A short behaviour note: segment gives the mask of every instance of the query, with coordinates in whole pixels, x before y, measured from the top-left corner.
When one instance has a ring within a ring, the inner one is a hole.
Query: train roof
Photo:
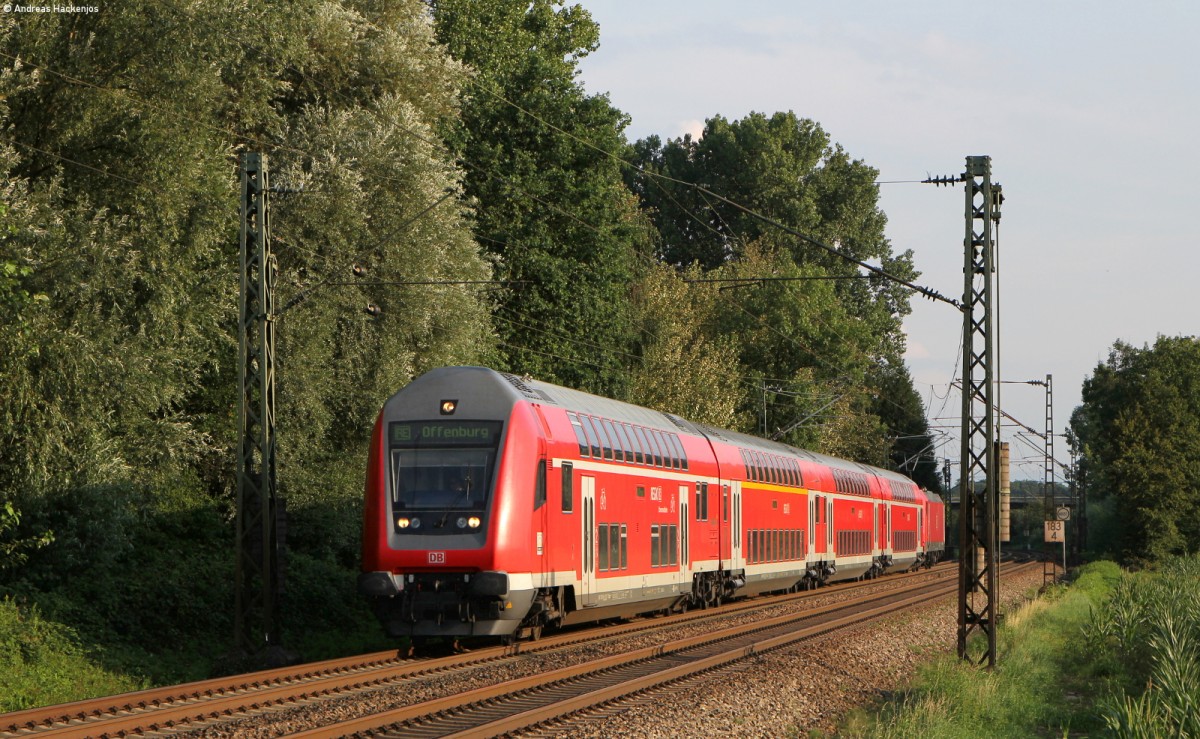
[[[521,399],[558,406],[564,409],[670,432],[679,432],[714,439],[745,448],[792,456],[832,468],[856,470],[899,482],[913,484],[910,478],[889,470],[802,449],[791,445],[705,424],[694,423],[679,416],[533,379],[482,367],[443,367],[429,372],[415,379],[408,387],[420,392],[423,387],[436,388],[439,394],[449,384],[486,402],[489,410],[499,414]]]

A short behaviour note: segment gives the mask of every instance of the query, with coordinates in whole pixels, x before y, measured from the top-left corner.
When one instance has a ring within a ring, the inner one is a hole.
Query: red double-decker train
[[[386,402],[373,432],[366,475],[362,574],[358,583],[389,635],[416,637],[500,636],[507,640],[539,636],[544,627],[714,605],[732,597],[796,589],[935,563],[944,551],[944,507],[940,497],[896,473],[685,420],[673,415],[481,367],[448,367],[422,375]]]

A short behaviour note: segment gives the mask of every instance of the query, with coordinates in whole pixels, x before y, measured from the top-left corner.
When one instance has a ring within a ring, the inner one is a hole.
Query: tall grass
[[[922,668],[916,686],[879,708],[876,713],[858,712],[847,719],[838,736],[869,737],[995,738],[1000,737],[1060,736],[1069,732],[1098,732],[1106,726],[1093,707],[1109,689],[1103,668],[1098,671],[1084,641],[1083,627],[1090,622],[1093,612],[1120,577],[1120,569],[1113,563],[1096,563],[1083,569],[1073,588],[1055,587],[1044,597],[1007,616],[997,633],[998,667],[991,671],[962,663],[954,655],[940,659]]]
[[[1125,576],[1120,582],[1108,602],[1095,613],[1084,631],[1093,650],[1103,659],[1118,662],[1125,670],[1125,679],[1114,685],[1110,695],[1099,705],[1109,732],[1116,737],[1200,737],[1200,558],[1175,558],[1163,564],[1156,572]]]

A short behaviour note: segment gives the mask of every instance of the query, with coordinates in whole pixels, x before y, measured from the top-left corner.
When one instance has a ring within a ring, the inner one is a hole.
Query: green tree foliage
[[[323,543],[334,539],[337,558],[354,560],[366,435],[383,400],[416,373],[435,365],[481,361],[492,347],[489,295],[479,287],[394,284],[434,280],[489,280],[495,263],[475,246],[455,158],[438,136],[455,118],[466,71],[437,44],[427,6],[417,0],[387,3],[302,1],[256,8],[178,3],[116,3],[95,14],[5,14],[0,26],[0,131],[14,144],[0,150],[0,254],[3,324],[0,491],[28,498],[22,527],[56,522],[56,539],[22,575],[54,581],[54,562],[85,578],[90,567],[141,572],[148,546],[167,545],[152,530],[171,530],[219,562],[203,568],[219,580],[232,564],[227,527],[190,529],[179,522],[228,515],[234,477],[238,310],[238,153],[268,152],[274,185],[304,186],[304,194],[271,199],[281,314],[277,323],[281,491],[292,499],[292,546],[303,554],[330,556]],[[63,512],[101,506],[119,514],[103,537]],[[110,616],[137,606],[109,597],[97,603]],[[128,584],[120,592],[153,595],[154,583]],[[362,311],[368,302],[382,306],[383,318],[372,321]],[[355,278],[353,264],[365,266],[366,278]]]
[[[749,245],[764,235],[787,249],[796,263],[840,277],[856,274],[856,265],[806,240],[786,235],[750,213],[747,209],[798,231],[854,259],[877,262],[884,270],[908,280],[916,277],[910,252],[895,255],[884,233],[886,218],[878,206],[877,171],[860,160],[853,160],[818,124],[789,111],[772,114],[752,113],[742,120],[730,121],[719,115],[709,119],[700,140],[687,136],[664,143],[652,136],[632,146],[632,160],[645,172],[671,178],[647,177],[634,170],[627,177],[662,236],[661,257],[668,263],[680,265],[698,262],[708,270],[741,257]],[[908,289],[887,281],[874,279],[841,281],[837,291],[851,313],[867,321],[892,359],[898,360],[904,347],[899,321],[908,311]],[[699,190],[698,185],[743,207],[733,206]]]
[[[699,278],[699,269],[691,269],[680,274],[663,264],[647,272],[633,288],[633,308],[639,330],[638,361],[634,362],[629,382],[629,401],[722,428],[736,428],[746,425],[737,418],[737,406],[742,394],[738,376],[728,370],[737,365],[737,346],[733,338],[716,333],[714,324],[720,307],[715,289],[705,289],[683,280]]]
[[[873,368],[869,380],[874,392],[872,411],[883,422],[890,445],[889,457],[890,467],[906,474],[924,488],[941,493],[942,485],[932,439],[921,400],[914,388],[908,368],[901,364],[887,364]]]
[[[710,277],[735,278],[769,277],[766,281],[726,287],[719,304],[718,333],[735,339],[744,391],[737,416],[757,421],[744,428],[796,444],[881,465],[888,465],[888,436],[921,436],[920,403],[912,397],[911,378],[888,368],[900,367],[905,342],[900,320],[909,312],[908,289],[879,277],[861,278],[857,265],[815,244],[813,239],[855,259],[873,262],[900,278],[915,279],[910,253],[894,255],[883,231],[886,219],[878,207],[877,172],[835,145],[817,123],[788,112],[768,116],[757,112],[734,122],[717,115],[709,119],[701,139],[686,137],[665,142],[653,136],[631,145],[629,157],[638,166],[625,177],[659,232],[659,259],[675,266],[697,264]],[[803,239],[763,220],[749,211],[812,237]],[[936,485],[936,477],[925,475],[925,482]],[[929,442],[916,440],[918,450]]]
[[[772,246],[766,238],[748,246],[739,259],[708,273],[713,279],[750,281],[727,283],[716,304],[715,335],[730,337],[738,348],[738,373],[743,379],[743,393],[738,406],[738,416],[752,423],[740,429],[800,446],[876,464],[884,464],[882,440],[877,418],[869,414],[865,380],[871,364],[869,346],[875,341],[864,329],[864,324],[848,315],[832,281],[819,279],[825,275],[819,268],[798,265],[785,250]],[[755,282],[754,277],[782,278]]]
[[[637,245],[647,240],[647,230],[623,184],[620,163],[605,153],[621,151],[626,117],[603,96],[587,95],[576,79],[579,60],[598,47],[599,28],[583,8],[549,0],[515,3],[504,0],[433,0],[438,36],[454,56],[475,70],[474,84],[453,137],[468,167],[467,191],[477,203],[476,233],[481,243],[503,260],[499,275],[516,283],[498,299],[497,324],[508,368],[597,393],[623,395],[626,381],[621,367],[635,340],[628,289],[638,273]],[[573,337],[586,337],[586,345],[576,342]]]
[[[1071,429],[1082,453],[1089,497],[1114,496],[1118,520],[1123,524],[1121,547],[1123,556],[1130,561],[1154,560],[1200,548],[1200,506],[1194,492],[1200,485],[1200,342],[1194,337],[1159,337],[1153,345],[1139,349],[1122,342],[1115,343],[1109,356],[1084,383],[1081,406],[1072,414]]]

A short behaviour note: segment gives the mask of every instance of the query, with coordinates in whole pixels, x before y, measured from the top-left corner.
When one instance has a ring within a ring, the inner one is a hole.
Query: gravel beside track
[[[701,686],[680,687],[675,695],[625,701],[584,724],[558,730],[548,726],[536,736],[606,737],[757,736],[770,737],[802,735],[812,729],[831,731],[847,709],[869,702],[902,686],[923,657],[953,651],[956,643],[956,602],[953,597],[932,602],[916,615],[892,616],[860,629],[836,633],[804,646],[763,654],[705,678]],[[547,654],[527,654],[516,660],[428,678],[407,679],[393,687],[368,689],[356,695],[310,702],[257,717],[169,734],[210,739],[229,737],[274,737],[535,674],[608,655],[661,643],[663,635],[651,632]],[[1041,585],[1041,571],[1002,580],[1002,601],[1008,605],[1020,601],[1026,592]],[[732,616],[726,626],[797,610],[797,605],[781,604],[755,616]],[[846,599],[849,595],[833,593],[805,601],[804,609]],[[672,630],[672,638],[715,629],[712,625],[691,625]],[[867,587],[889,590],[896,586],[884,578]]]
[[[613,708],[602,717],[562,734],[550,728],[526,736],[587,738],[620,737],[658,738],[694,736],[717,737],[803,737],[813,730],[833,734],[843,716],[853,708],[871,704],[906,686],[922,662],[937,656],[957,651],[957,600],[953,597],[931,603],[915,613],[886,618],[860,629],[842,631],[795,648],[766,653],[721,674],[712,674],[700,688],[693,686],[666,700],[661,695],[639,704]],[[1001,579],[1001,612],[1010,611],[1028,601],[1026,594],[1042,586],[1042,572],[1034,571]]]

